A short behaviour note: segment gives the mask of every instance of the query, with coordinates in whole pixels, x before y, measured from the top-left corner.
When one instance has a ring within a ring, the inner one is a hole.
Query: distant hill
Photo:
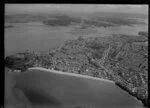
[[[39,21],[44,22],[42,21],[46,22],[46,24],[51,22],[50,18],[54,18],[58,20],[56,21],[54,21],[56,23],[58,21],[62,23],[63,22],[65,23],[62,25],[67,24],[67,25],[70,24],[71,22],[76,23],[81,23],[81,20],[88,19],[91,24],[94,23],[98,25],[100,24],[101,25],[106,25],[106,23],[104,24],[104,22],[102,23],[101,21],[105,21],[105,22],[109,23],[109,25],[113,24],[124,25],[139,24],[143,23],[142,24],[145,22],[139,22],[135,19],[128,19],[131,18],[146,18],[147,16],[143,14],[136,14],[114,13],[107,13],[109,12],[101,13],[103,12],[99,13],[95,12],[97,13],[86,13],[85,15],[81,16],[76,13],[75,15],[71,14],[59,13],[46,14],[42,13],[38,14],[11,14],[13,15],[6,14],[5,17],[5,22],[14,23],[26,23],[34,21]],[[53,23],[53,19],[52,21]]]

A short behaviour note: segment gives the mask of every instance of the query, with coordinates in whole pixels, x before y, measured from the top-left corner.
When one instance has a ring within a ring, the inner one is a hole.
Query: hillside
[[[118,14],[114,14],[114,15],[106,13],[98,13],[98,15],[92,14],[86,15],[83,17],[77,17],[74,15],[64,14],[60,14],[61,13],[57,14],[18,14],[8,15],[10,14],[5,15],[5,22],[8,23],[23,23],[34,22],[39,21],[37,22],[42,22],[47,25],[52,26],[68,26],[72,24],[82,24],[83,21],[83,25],[86,25],[98,27],[109,27],[119,25],[119,26],[123,25],[132,26],[134,24],[145,24],[145,22],[143,20],[142,22],[138,20],[138,18],[142,19],[146,17],[140,17],[143,15],[136,15],[137,17],[135,18],[134,19],[132,15],[124,14],[122,15]]]

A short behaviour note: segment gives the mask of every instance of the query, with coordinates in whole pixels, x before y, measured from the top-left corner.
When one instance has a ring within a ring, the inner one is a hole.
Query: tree
[[[99,73],[97,72],[93,72],[93,77],[98,77]]]

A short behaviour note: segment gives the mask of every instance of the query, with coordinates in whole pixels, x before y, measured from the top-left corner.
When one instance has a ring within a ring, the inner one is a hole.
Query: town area
[[[51,48],[47,53],[43,54],[32,50],[28,50],[24,52],[8,56],[5,59],[5,66],[8,72],[24,72],[30,67],[41,67],[49,69],[58,70],[64,72],[74,73],[79,74],[106,79],[113,81],[120,87],[126,91],[133,96],[142,101],[145,106],[147,106],[148,92],[148,32],[139,32],[139,36],[135,36],[121,35],[114,35],[106,37],[95,37],[85,38],[82,36],[80,36],[76,39],[67,41],[61,46],[55,48]]]

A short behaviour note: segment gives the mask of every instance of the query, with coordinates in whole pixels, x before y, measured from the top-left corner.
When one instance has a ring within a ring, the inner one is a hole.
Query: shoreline
[[[142,105],[143,105],[143,108],[148,108],[144,105],[147,103],[143,102],[145,101],[136,96],[136,94],[134,94],[128,90],[118,83],[105,79],[101,78],[98,78],[90,76],[79,74],[73,73],[69,73],[61,71],[51,70],[53,69],[48,69],[40,67],[33,67],[29,68],[25,71],[28,72],[28,70],[39,70],[47,72],[56,73],[54,74],[58,74],[61,75],[59,74],[63,75],[74,76],[80,78],[78,77],[83,78],[97,80],[109,83],[111,83],[118,87],[127,94],[137,101]],[[18,72],[17,74],[19,74]]]
[[[140,97],[136,96],[136,94],[131,92],[131,91],[126,88],[119,83],[116,82],[115,85],[117,86],[127,93],[141,103],[144,107],[145,108],[147,108],[147,104],[146,106],[147,102],[148,101],[144,102],[146,101],[144,99],[140,99]]]
[[[137,101],[138,101],[146,108],[145,104],[142,99],[141,99],[134,94],[128,90],[127,90],[123,87],[121,87],[123,86],[119,84],[110,80],[105,79],[101,78],[98,78],[94,77],[85,75],[73,73],[69,73],[60,71],[52,70],[53,69],[48,69],[40,67],[31,67],[33,68],[28,68],[28,70],[33,70],[31,69],[35,70],[33,69],[41,70],[54,73],[58,74],[62,74],[65,75],[78,77],[83,78],[91,79],[96,80],[103,81],[114,84],[115,85],[125,92],[131,96]]]
[[[35,70],[33,69],[41,70],[54,73],[58,74],[62,74],[65,75],[78,77],[91,79],[103,81],[115,84],[115,82],[113,82],[113,81],[101,78],[98,78],[90,76],[80,74],[72,73],[65,72],[61,71],[51,70],[53,69],[48,69],[40,67],[31,67],[33,68],[28,68],[28,70],[33,70],[31,69]]]

